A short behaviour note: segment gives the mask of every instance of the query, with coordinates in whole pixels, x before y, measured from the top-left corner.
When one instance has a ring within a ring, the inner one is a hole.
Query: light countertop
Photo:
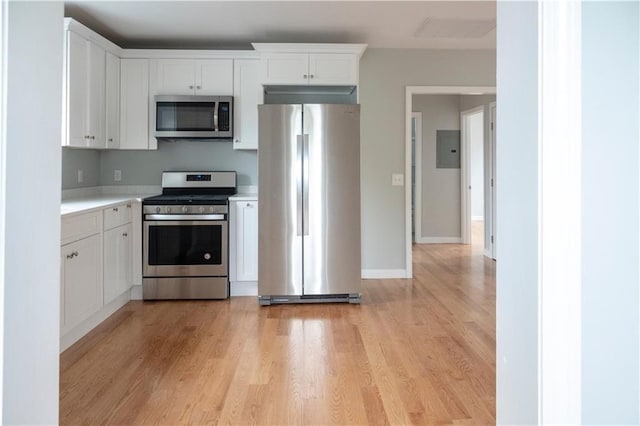
[[[238,193],[234,195],[229,197],[229,201],[257,201],[258,199],[258,194],[256,193]]]
[[[75,198],[71,198],[61,201],[61,215],[63,216],[78,213],[85,213],[97,209],[101,209],[128,202],[129,201],[139,201],[144,198],[158,194],[99,194]]]

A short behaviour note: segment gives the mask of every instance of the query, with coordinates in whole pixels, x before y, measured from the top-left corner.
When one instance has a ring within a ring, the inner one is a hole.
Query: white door
[[[107,52],[106,57],[105,84],[105,94],[106,100],[105,104],[106,110],[105,124],[106,140],[106,148],[118,148],[120,143],[120,139],[119,135],[120,131],[119,123],[120,113],[120,70],[121,66],[119,58],[112,54]]]
[[[157,67],[156,71],[157,75],[157,89],[155,94],[162,95],[191,95],[195,94],[195,69],[196,61],[192,60],[175,59],[171,60],[161,60],[157,61]]]
[[[105,138],[105,61],[105,50],[93,43],[89,41],[89,85],[88,120],[89,146],[93,148],[102,148],[106,147]]]
[[[68,49],[67,76],[67,139],[65,144],[69,146],[80,147],[84,147],[88,145],[89,139],[87,124],[88,92],[88,41],[73,32],[68,32],[67,51]]]
[[[196,62],[195,75],[196,89],[195,93],[198,95],[233,95],[233,60],[215,59],[217,60],[201,60]]]
[[[279,85],[277,84],[306,85],[309,81],[308,64],[309,54],[271,54],[265,56],[262,60],[262,80],[263,84],[270,84]]]
[[[93,314],[102,306],[103,296],[102,291],[101,266],[101,235],[94,235],[85,239],[63,246],[61,250],[64,275],[64,329],[63,333],[69,330]]]
[[[234,60],[234,149],[250,149],[254,150],[258,148],[258,105],[263,103],[263,88],[259,81],[259,60],[253,59]]]
[[[258,201],[243,201],[238,203],[237,216],[237,227],[236,232],[238,244],[236,245],[237,275],[237,281],[257,281],[258,277]]]
[[[349,54],[309,54],[309,84],[316,85],[357,85],[357,59],[355,55]]]

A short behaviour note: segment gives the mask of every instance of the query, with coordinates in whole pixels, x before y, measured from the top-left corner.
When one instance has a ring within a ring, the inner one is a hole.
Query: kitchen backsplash
[[[162,171],[169,170],[177,171],[184,170],[229,170],[238,172],[238,186],[257,185],[257,151],[234,150],[231,142],[214,142],[180,141],[178,142],[159,142],[157,151],[108,151],[82,150],[63,148],[62,165],[62,189],[66,189],[102,185],[160,185]],[[83,183],[77,183],[77,169],[83,169]],[[114,170],[121,170],[121,181],[114,181]]]

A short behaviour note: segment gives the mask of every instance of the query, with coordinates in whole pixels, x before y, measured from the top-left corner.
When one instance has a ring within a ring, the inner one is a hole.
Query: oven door
[[[228,276],[228,226],[226,220],[171,220],[168,215],[159,220],[143,220],[143,277],[187,277]]]

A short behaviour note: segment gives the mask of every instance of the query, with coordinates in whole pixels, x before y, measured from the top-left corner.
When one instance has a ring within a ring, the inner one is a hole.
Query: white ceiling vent
[[[413,35],[420,38],[445,39],[443,38],[457,39],[481,38],[496,28],[496,23],[495,19],[467,19],[445,18],[427,18]]]

